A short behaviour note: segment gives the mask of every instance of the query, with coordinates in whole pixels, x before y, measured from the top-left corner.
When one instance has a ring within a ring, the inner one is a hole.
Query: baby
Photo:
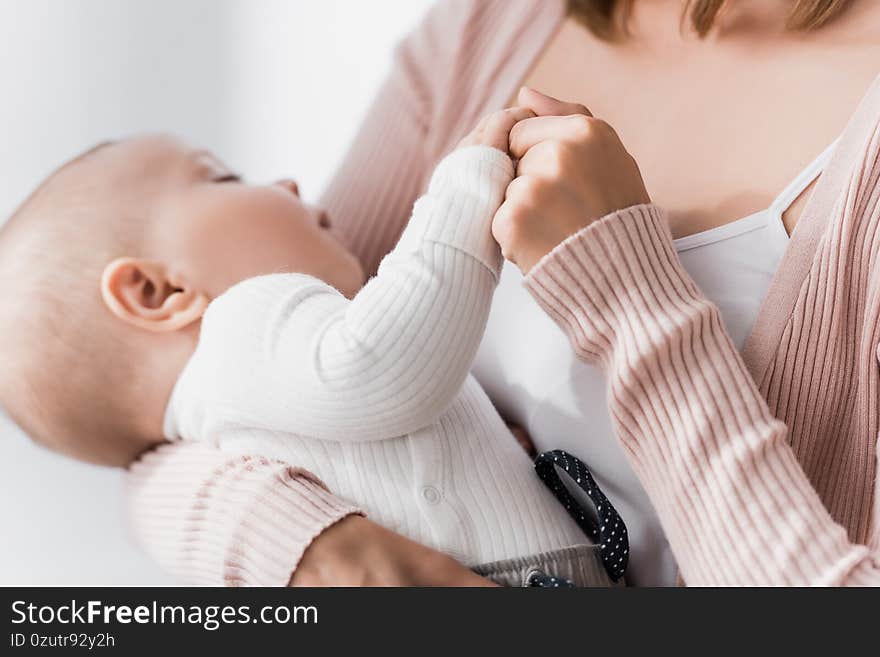
[[[438,166],[403,235],[368,283],[357,259],[329,232],[327,216],[300,201],[294,182],[249,187],[207,151],[194,151],[169,136],[149,136],[100,145],[62,167],[40,186],[0,231],[0,348],[4,355],[0,402],[34,440],[63,453],[96,463],[126,467],[147,449],[165,440],[204,441],[231,453],[258,454],[294,463],[317,474],[333,492],[357,502],[375,521],[448,554],[501,584],[521,585],[537,570],[591,586],[612,584],[598,550],[533,472],[531,464],[469,371],[484,328],[503,258],[491,234],[491,221],[515,172],[507,150],[510,128],[530,113],[514,108],[489,116]]]

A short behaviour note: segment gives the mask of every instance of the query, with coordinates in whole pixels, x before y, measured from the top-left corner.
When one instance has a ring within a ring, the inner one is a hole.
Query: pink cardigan
[[[685,580],[692,585],[743,584],[880,584],[880,504],[874,496],[880,402],[880,78],[853,117],[800,220],[743,355],[737,354],[714,309],[680,266],[660,208],[640,205],[605,217],[560,245],[535,268],[525,283],[543,308],[566,330],[579,357],[602,364],[610,380],[610,403],[618,434],[661,519]],[[394,244],[435,162],[487,111],[504,106],[564,16],[564,0],[458,0],[440,3],[397,50],[395,64],[325,200],[345,239],[371,271]],[[162,564],[188,582],[215,584],[285,585],[311,539],[357,507],[336,497],[308,474],[282,463],[228,456],[204,447],[178,444],[161,447],[132,467],[129,479],[135,531]]]

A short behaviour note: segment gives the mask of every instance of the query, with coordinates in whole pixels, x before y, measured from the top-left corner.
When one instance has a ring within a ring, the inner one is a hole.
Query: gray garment
[[[528,586],[529,577],[537,571],[549,576],[562,577],[572,581],[577,587],[603,587],[626,586],[623,578],[617,582],[611,580],[602,564],[599,554],[599,545],[583,544],[527,556],[508,559],[478,565],[473,568],[474,572],[489,579],[502,586],[517,587]]]

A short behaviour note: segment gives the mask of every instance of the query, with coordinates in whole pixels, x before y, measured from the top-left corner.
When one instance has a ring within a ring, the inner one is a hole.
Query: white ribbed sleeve
[[[412,217],[396,248],[382,261],[378,273],[351,301],[317,278],[300,274],[281,274],[259,277],[240,283],[214,301],[205,315],[199,345],[176,385],[166,416],[166,436],[211,441],[210,428],[220,422],[343,442],[378,440],[408,433],[434,423],[460,391],[483,332],[502,259],[491,234],[491,220],[514,173],[509,156],[493,148],[478,146],[455,151],[439,164],[426,195],[415,204]]]

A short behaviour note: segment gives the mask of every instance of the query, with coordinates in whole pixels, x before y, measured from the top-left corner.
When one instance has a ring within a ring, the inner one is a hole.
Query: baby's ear
[[[158,332],[167,332],[179,330],[200,319],[208,305],[209,300],[207,296],[169,274],[168,268],[160,262],[126,257],[114,260],[105,267],[101,283],[101,292],[105,304],[117,318],[141,329]]]

